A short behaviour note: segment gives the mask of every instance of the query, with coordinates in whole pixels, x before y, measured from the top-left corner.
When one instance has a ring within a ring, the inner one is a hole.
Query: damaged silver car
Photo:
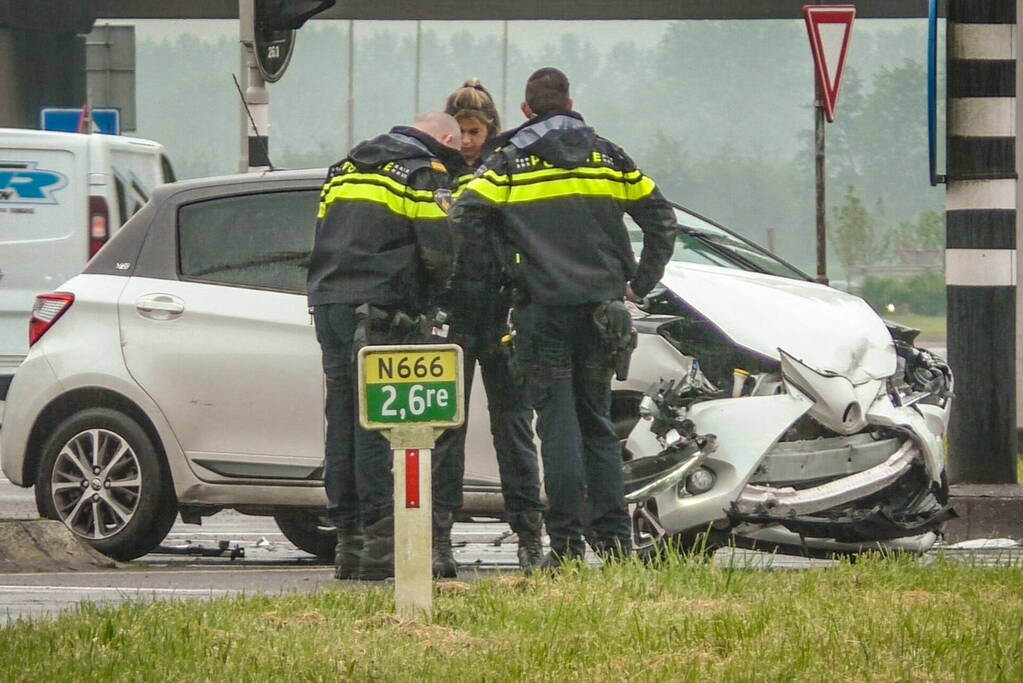
[[[120,560],[138,557],[157,547],[177,518],[194,525],[224,509],[272,517],[295,546],[326,559],[333,556],[335,535],[323,521],[324,386],[321,353],[307,309],[306,268],[324,170],[302,170],[201,179],[161,186],[77,277],[38,297],[28,329],[31,348],[9,386],[0,382],[0,466],[12,484],[34,488],[40,515],[60,520],[92,546]],[[886,326],[860,299],[811,282],[802,272],[711,222],[679,209],[677,248],[660,287],[634,314],[639,339],[628,380],[613,384],[612,416],[622,442],[637,544],[649,550],[711,529],[715,542],[737,540],[805,549],[855,549],[879,544],[923,550],[948,514],[943,442],[953,381],[943,361],[913,346],[913,331]],[[503,502],[483,391],[474,391],[470,402],[464,487],[466,516],[502,516]]]
[[[684,226],[660,289],[649,295],[634,317],[642,342],[634,363],[649,377],[651,358],[675,353],[673,369],[661,363],[659,378],[640,400],[638,421],[625,442],[627,499],[632,507],[636,547],[650,551],[672,540],[684,548],[727,544],[811,555],[828,555],[884,548],[922,553],[934,543],[942,522],[954,515],[948,504],[944,442],[954,382],[946,362],[913,343],[918,331],[883,322],[862,299],[814,282],[776,257],[701,217],[679,210],[679,222]]]

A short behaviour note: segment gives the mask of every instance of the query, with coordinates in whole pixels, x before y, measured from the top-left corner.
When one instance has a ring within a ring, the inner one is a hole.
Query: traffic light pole
[[[257,65],[254,49],[255,37],[255,0],[239,0],[240,40],[246,55],[245,62],[246,86],[244,90],[244,104],[247,133],[247,172],[265,171],[270,168],[268,131],[269,127],[269,95],[264,78]]]

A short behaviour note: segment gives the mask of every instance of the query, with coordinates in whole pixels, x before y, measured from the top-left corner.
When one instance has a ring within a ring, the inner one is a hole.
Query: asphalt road
[[[153,553],[114,570],[79,572],[23,573],[0,573],[0,628],[21,619],[45,618],[73,608],[84,601],[106,606],[123,602],[171,599],[203,599],[227,595],[308,591],[339,586],[356,589],[368,584],[334,581],[331,568],[293,546],[278,530],[272,519],[224,512],[205,519],[203,526],[176,524],[163,546],[197,545],[216,549],[220,541],[227,541],[230,548],[244,548],[244,556],[232,559],[226,554],[216,557]],[[456,523],[453,535],[460,580],[472,580],[505,571],[518,571],[514,543],[505,542],[506,524],[492,522]],[[830,565],[834,562],[726,549],[715,554],[715,563],[760,570],[796,570]],[[940,553],[975,564],[1023,563],[1023,551],[1019,548],[942,548],[921,559],[927,563]],[[0,520],[38,518],[31,490],[19,489],[0,477]]]
[[[151,553],[116,570],[39,573],[0,573],[0,626],[23,618],[39,618],[65,611],[84,601],[100,604],[167,599],[207,598],[225,595],[317,590],[329,586],[346,585],[356,589],[364,583],[334,581],[332,567],[299,550],[282,535],[271,518],[248,516],[228,511],[206,518],[201,526],[176,523],[162,546],[169,547],[199,546],[215,549],[225,540],[230,549],[243,548],[245,557],[231,558],[229,551],[218,557],[201,557],[184,554]],[[460,566],[460,580],[502,571],[517,571],[515,544],[502,541],[508,526],[500,522],[457,523],[453,535],[456,559]],[[38,519],[32,489],[21,489],[0,478],[0,520]]]

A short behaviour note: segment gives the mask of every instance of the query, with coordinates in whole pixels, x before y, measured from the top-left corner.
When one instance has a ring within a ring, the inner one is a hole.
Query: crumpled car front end
[[[952,374],[942,359],[914,345],[914,330],[884,323],[861,299],[820,285],[761,274],[673,262],[664,278],[665,290],[650,299],[635,324],[642,331],[665,339],[680,353],[680,370],[652,386],[641,403],[641,419],[626,442],[626,489],[633,516],[635,543],[648,549],[669,538],[692,539],[704,531],[717,542],[808,554],[826,554],[888,548],[920,552],[933,545],[942,522],[954,515],[948,504],[944,443],[953,389]]]

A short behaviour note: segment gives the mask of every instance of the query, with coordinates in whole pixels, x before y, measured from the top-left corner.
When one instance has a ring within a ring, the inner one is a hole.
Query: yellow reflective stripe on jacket
[[[386,185],[395,193],[422,201],[433,201],[433,193],[429,190],[417,190],[399,182],[386,175],[375,173],[363,173],[346,173],[333,177],[323,188],[324,196],[331,187],[339,184],[352,181],[362,181]]]
[[[653,181],[637,170],[624,173],[612,169],[579,167],[574,169],[549,169],[507,176],[490,171],[470,182],[467,188],[496,204],[515,204],[543,201],[575,196],[609,198],[620,201],[637,201],[649,196],[656,187]]]
[[[474,173],[467,173],[457,177],[456,182],[456,188],[453,193],[453,197],[456,201],[475,177]]]
[[[627,172],[623,172],[612,168],[600,166],[596,167],[581,166],[569,169],[555,167],[543,168],[538,170],[522,172],[517,172],[510,176],[498,174],[495,170],[488,170],[483,177],[488,177],[497,184],[520,184],[570,176],[601,178],[623,182],[636,183],[644,177],[641,171],[637,169]]]
[[[412,189],[378,175],[372,174],[347,174],[333,179],[324,189],[324,194],[319,206],[318,217],[322,220],[331,204],[340,201],[354,201],[371,202],[384,206],[393,213],[409,219],[444,219],[447,215],[434,199],[433,192]]]

